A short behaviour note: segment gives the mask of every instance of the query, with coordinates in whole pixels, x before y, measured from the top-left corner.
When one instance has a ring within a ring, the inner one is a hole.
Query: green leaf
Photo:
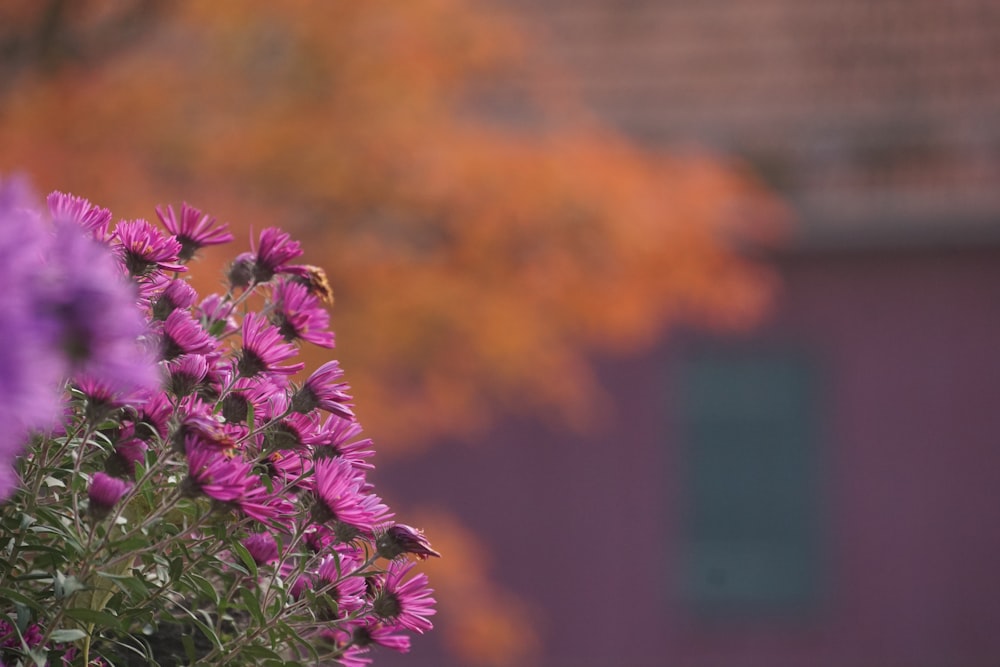
[[[246,566],[249,574],[256,579],[258,575],[258,572],[256,563],[246,547],[239,540],[233,540],[231,544],[231,550],[239,556],[239,557]]]
[[[116,630],[120,624],[121,619],[117,616],[105,611],[84,608],[66,609],[65,615],[70,618],[85,623],[89,623],[102,629],[111,629]]]
[[[80,629],[74,629],[64,628],[53,631],[51,635],[51,640],[56,643],[63,643],[76,641],[87,637],[87,633]]]
[[[207,600],[218,606],[219,602],[219,594],[214,585],[204,577],[193,572],[187,572],[183,574],[181,581],[188,586],[198,591]]]
[[[204,622],[193,612],[178,603],[177,607],[186,613],[194,624],[213,645],[213,647],[222,651],[224,648],[220,639],[215,632],[214,628]]]
[[[278,664],[283,665],[289,664],[282,659],[282,657],[273,651],[261,645],[247,645],[240,651],[241,657],[247,657],[259,660],[278,661]]]
[[[98,571],[99,575],[110,579],[130,597],[142,599],[148,595],[149,588],[145,581],[140,578],[135,576],[114,574],[102,571]]]
[[[241,589],[242,596],[246,604],[247,611],[252,615],[254,619],[260,626],[264,626],[266,623],[257,592],[253,587],[248,586]]]
[[[179,556],[170,561],[169,566],[169,575],[171,581],[177,581],[182,575],[184,567],[184,559]]]
[[[194,664],[196,660],[196,653],[193,639],[190,634],[183,634],[181,638],[186,657],[187,657],[191,664]]]

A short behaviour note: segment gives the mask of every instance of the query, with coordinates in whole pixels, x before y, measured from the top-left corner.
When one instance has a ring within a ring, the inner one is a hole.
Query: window
[[[810,607],[819,592],[821,520],[816,372],[806,356],[780,349],[772,350],[704,351],[683,356],[677,368],[683,497],[679,560],[681,597],[694,611],[713,615],[793,611]]]

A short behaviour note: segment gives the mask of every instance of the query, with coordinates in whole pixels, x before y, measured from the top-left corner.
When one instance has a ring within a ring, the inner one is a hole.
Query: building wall
[[[483,442],[439,447],[424,458],[379,471],[388,486],[449,507],[490,542],[497,577],[537,607],[546,653],[540,664],[550,667],[689,665],[878,667],[975,666],[1000,663],[1000,576],[1000,533],[995,526],[1000,504],[1000,346],[1000,249],[803,253],[778,260],[786,282],[774,314],[754,333],[722,340],[687,332],[644,357],[606,362],[602,373],[614,399],[606,429],[581,436],[552,433],[537,424],[508,423]],[[694,348],[745,352],[763,348],[805,354],[819,370],[816,413],[818,462],[815,496],[822,501],[815,515],[823,549],[816,571],[818,594],[795,606],[755,607],[713,615],[686,603],[678,585],[683,573],[685,507],[691,498],[690,478],[686,478],[680,408],[685,390],[672,370]],[[450,665],[427,648],[406,664]]]

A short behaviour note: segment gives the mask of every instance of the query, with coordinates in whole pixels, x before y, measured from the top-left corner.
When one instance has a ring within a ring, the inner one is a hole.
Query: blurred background
[[[337,353],[353,386],[358,415],[379,449],[373,480],[404,522],[424,528],[444,558],[426,564],[440,600],[435,632],[416,640],[410,656],[377,655],[376,664],[418,667],[651,667],[662,666],[975,667],[1000,664],[1000,532],[995,527],[1000,485],[1000,187],[1000,4],[989,0],[844,0],[828,3],[787,0],[406,0],[257,2],[7,0],[0,5],[0,171],[28,173],[41,193],[57,188],[87,197],[123,218],[153,217],[153,205],[186,201],[233,225],[244,250],[252,230],[279,225],[304,241],[307,262],[325,267],[334,289]],[[202,290],[214,290],[228,253],[206,255]]]

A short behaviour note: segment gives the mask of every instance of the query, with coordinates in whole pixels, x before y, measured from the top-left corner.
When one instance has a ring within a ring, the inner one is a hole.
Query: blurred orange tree
[[[325,267],[341,303],[333,316],[362,416],[389,449],[468,433],[498,413],[527,410],[580,424],[599,395],[586,360],[594,348],[631,348],[654,339],[673,316],[707,317],[732,323],[757,312],[769,286],[762,269],[733,253],[729,240],[772,231],[773,205],[737,168],[703,156],[672,157],[640,150],[561,99],[554,104],[533,84],[536,61],[513,21],[494,10],[462,0],[209,3],[27,1],[5,3],[0,12],[0,100],[0,168],[28,170],[41,188],[66,188],[133,217],[150,217],[139,202],[186,200],[241,227],[279,224],[307,242],[307,261]]]
[[[768,271],[734,251],[736,244],[773,239],[781,210],[738,166],[702,154],[669,155],[640,149],[594,119],[575,100],[549,94],[538,53],[512,18],[493,6],[464,0],[233,2],[138,0],[11,0],[0,6],[0,171],[27,171],[41,190],[66,189],[130,217],[151,217],[146,202],[178,203],[182,198],[243,230],[279,225],[306,243],[306,261],[326,268],[339,301],[333,321],[362,421],[385,453],[472,433],[502,413],[531,413],[586,427],[603,399],[588,362],[597,349],[632,350],[652,342],[678,317],[735,325],[759,313],[771,287]],[[495,664],[516,658],[499,652]]]

